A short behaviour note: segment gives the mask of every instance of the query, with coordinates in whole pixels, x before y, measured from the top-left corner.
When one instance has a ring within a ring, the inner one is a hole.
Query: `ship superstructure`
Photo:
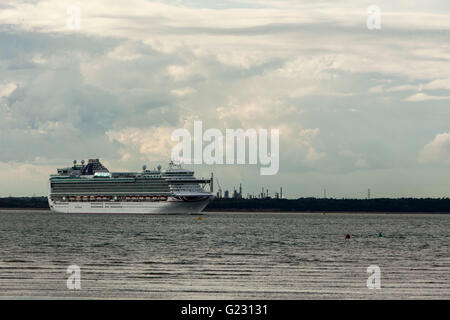
[[[196,179],[193,172],[171,162],[166,170],[161,170],[161,165],[151,171],[144,166],[142,172],[111,172],[97,159],[89,159],[87,165],[83,160],[79,165],[75,160],[72,167],[58,169],[57,174],[51,175],[49,180],[50,190],[48,198],[50,209],[55,212],[70,213],[129,213],[152,214],[177,213],[194,213],[201,212],[213,197],[212,191],[205,190],[206,185],[211,183],[211,179]]]

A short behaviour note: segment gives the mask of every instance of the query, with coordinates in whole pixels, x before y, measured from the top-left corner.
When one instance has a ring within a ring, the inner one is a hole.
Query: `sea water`
[[[2,210],[0,216],[0,298],[51,298],[194,299],[450,299],[450,214],[262,213],[204,213],[200,215],[120,215],[98,214],[56,214],[45,211]],[[368,278],[372,276],[368,266],[379,266],[379,289],[369,289]],[[80,289],[70,287],[67,280],[72,276],[70,266],[79,267]]]

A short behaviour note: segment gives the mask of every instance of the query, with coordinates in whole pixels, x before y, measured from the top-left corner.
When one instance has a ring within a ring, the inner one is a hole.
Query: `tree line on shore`
[[[4,198],[0,198],[0,208],[28,208],[32,209],[33,208],[42,209],[49,208],[47,197],[6,197]]]
[[[216,199],[209,204],[205,211],[281,211],[286,212],[290,211],[299,212],[328,212],[424,212],[446,212],[450,213],[450,198],[387,198],[365,199],[345,199],[323,198],[300,198],[298,199]]]
[[[204,211],[259,211],[302,212],[306,211],[315,212],[446,212],[450,213],[450,198],[386,198],[364,199],[345,199],[323,198],[299,198],[297,199],[214,199],[207,207]],[[48,208],[47,197],[7,197],[5,198],[0,198],[0,208],[12,208],[43,209]]]

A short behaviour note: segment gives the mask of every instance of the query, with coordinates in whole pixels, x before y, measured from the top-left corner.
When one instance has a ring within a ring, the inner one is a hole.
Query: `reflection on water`
[[[201,221],[190,215],[163,216],[111,215],[66,215],[35,211],[0,211],[0,297],[76,297],[99,298],[197,299],[341,299],[450,298],[450,215],[384,214],[373,214],[235,213],[205,213]],[[73,291],[66,288],[67,268],[70,264],[81,266],[81,290]],[[381,269],[381,290],[369,290],[365,284],[369,275],[366,270],[369,265],[378,265]],[[348,232],[351,236],[350,241],[344,238]]]

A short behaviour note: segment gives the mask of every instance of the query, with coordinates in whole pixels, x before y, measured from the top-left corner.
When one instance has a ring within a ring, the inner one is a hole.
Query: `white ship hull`
[[[166,201],[142,202],[133,202],[129,201],[125,202],[61,202],[54,202],[49,198],[49,204],[51,211],[58,213],[103,213],[126,214],[180,214],[199,213],[204,209],[213,197],[212,195],[211,197],[198,201],[171,201],[170,198]]]

